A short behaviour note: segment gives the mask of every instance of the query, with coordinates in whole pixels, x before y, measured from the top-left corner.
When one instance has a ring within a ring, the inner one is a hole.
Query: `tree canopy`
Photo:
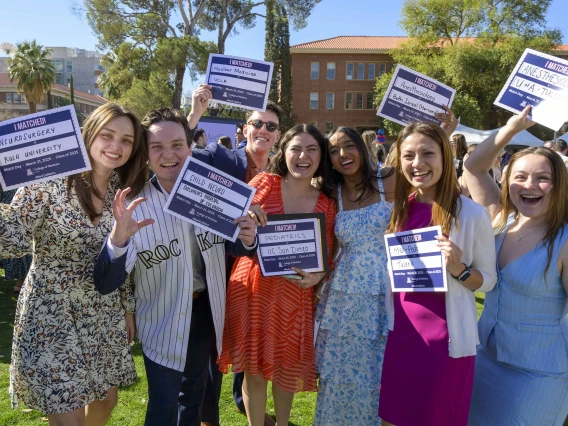
[[[43,47],[34,40],[30,42],[26,41],[18,44],[17,49],[13,57],[8,60],[8,70],[10,81],[18,80],[17,87],[18,93],[23,93],[28,104],[30,113],[35,113],[37,110],[37,104],[42,101],[45,91],[49,91],[55,82],[55,70],[49,59],[50,50]]]

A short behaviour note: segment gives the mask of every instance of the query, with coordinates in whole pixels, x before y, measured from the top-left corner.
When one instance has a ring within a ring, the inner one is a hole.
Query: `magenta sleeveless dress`
[[[446,319],[445,293],[409,293],[393,293],[395,321],[394,330],[389,332],[385,352],[381,384],[379,407],[379,417],[397,426],[467,426],[473,384],[475,357],[450,358],[449,353],[449,337]],[[405,230],[417,229],[430,226],[432,210],[430,204],[420,203],[411,198],[407,223]]]

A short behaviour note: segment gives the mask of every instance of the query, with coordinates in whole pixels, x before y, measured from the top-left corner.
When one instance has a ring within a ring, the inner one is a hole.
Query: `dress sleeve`
[[[330,270],[333,269],[333,253],[334,232],[336,217],[336,203],[333,199],[329,199],[329,203],[326,213],[325,211],[326,223],[326,240],[328,252],[328,257],[330,266]]]
[[[33,238],[36,231],[42,224],[45,216],[45,212],[50,201],[50,193],[46,184],[36,184],[18,189],[10,205],[6,204],[0,204],[0,258],[8,258],[21,257],[32,252],[33,242]]]
[[[259,174],[247,184],[256,188],[256,192],[254,196],[253,200],[251,204],[254,205],[258,204],[262,204],[271,190],[274,182],[274,175],[264,172]]]
[[[134,280],[134,269],[128,276],[124,284],[119,288],[120,294],[121,303],[126,313],[135,313],[135,308],[134,285],[135,285]]]

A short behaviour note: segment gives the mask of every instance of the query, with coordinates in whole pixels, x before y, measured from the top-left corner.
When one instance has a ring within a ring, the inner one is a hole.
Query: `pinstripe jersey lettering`
[[[201,252],[204,252],[208,250],[214,246],[212,245],[223,244],[224,244],[225,240],[221,237],[215,234],[213,234],[212,242],[209,242],[208,239],[209,231],[207,231],[202,234],[197,234],[196,236]]]
[[[158,265],[162,262],[170,258],[171,256],[178,257],[181,255],[181,250],[177,247],[178,243],[178,239],[176,238],[169,243],[169,248],[164,245],[159,245],[153,250],[155,251],[147,250],[141,251],[137,253],[137,257],[144,265],[148,269],[152,268],[154,265]]]

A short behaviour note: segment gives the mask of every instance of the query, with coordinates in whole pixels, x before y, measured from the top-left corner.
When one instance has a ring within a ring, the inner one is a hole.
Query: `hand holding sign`
[[[460,247],[455,244],[446,237],[444,236],[437,236],[435,237],[438,241],[437,247],[438,246],[445,257],[445,265],[447,270],[449,271],[451,275],[456,276],[463,272],[463,265],[462,260],[463,252]]]
[[[156,221],[153,219],[144,219],[140,221],[137,221],[132,218],[132,214],[138,205],[147,200],[148,199],[140,197],[135,200],[127,207],[125,202],[127,194],[132,190],[129,187],[124,190],[118,190],[113,201],[112,206],[114,221],[113,228],[111,232],[110,239],[111,243],[117,247],[124,247],[127,243],[129,239],[141,229],[146,226],[153,224]]]
[[[292,279],[286,276],[284,276],[288,281],[295,284],[299,287],[303,289],[307,289],[312,287],[318,284],[325,276],[327,272],[311,273],[307,272],[301,269],[294,267],[290,268],[302,278],[298,279]]]
[[[247,216],[243,216],[236,219],[234,223],[238,225],[240,230],[237,238],[241,240],[243,244],[249,247],[253,245],[255,240],[256,234],[256,226],[253,219]]]
[[[268,221],[267,216],[263,209],[258,205],[251,205],[249,210],[247,214],[250,217],[255,221],[257,227],[258,226],[266,226],[267,222]]]
[[[452,110],[445,105],[442,105],[445,111],[444,113],[437,113],[434,115],[436,119],[440,121],[440,126],[445,132],[449,138],[453,134],[459,124]]]

